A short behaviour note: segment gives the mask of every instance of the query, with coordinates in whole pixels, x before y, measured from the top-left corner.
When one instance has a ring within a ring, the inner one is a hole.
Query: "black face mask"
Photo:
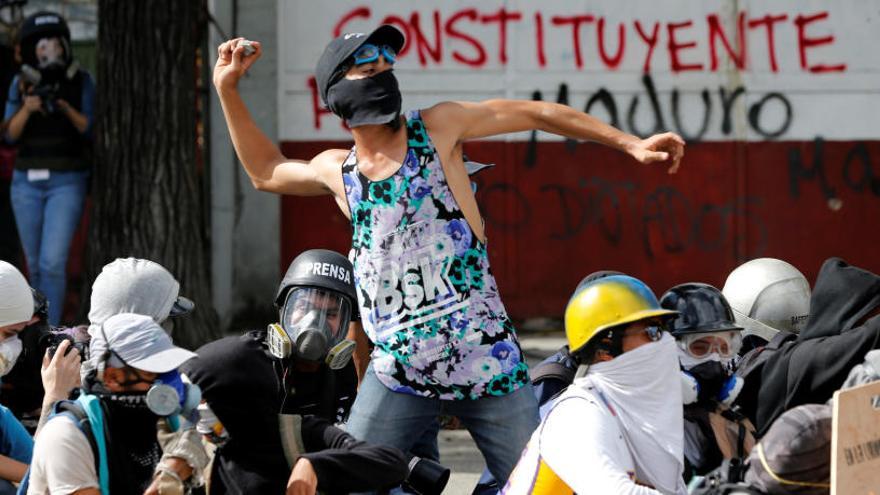
[[[728,373],[723,364],[717,361],[709,361],[693,367],[688,371],[695,377],[699,384],[699,389],[698,402],[707,403],[717,398],[721,390],[728,378]]]
[[[350,128],[368,125],[390,124],[395,129],[400,126],[399,119],[402,101],[396,78],[391,70],[387,70],[373,76],[359,79],[343,79],[331,86],[327,95],[327,103],[330,110],[335,114],[344,119]]]
[[[157,440],[156,425],[158,417],[148,409],[145,392],[134,392],[102,395],[102,401],[106,408],[111,440],[114,446],[112,454],[125,464],[115,464],[125,474],[126,482],[142,491],[148,486],[153,474],[153,470],[160,460],[162,452]]]

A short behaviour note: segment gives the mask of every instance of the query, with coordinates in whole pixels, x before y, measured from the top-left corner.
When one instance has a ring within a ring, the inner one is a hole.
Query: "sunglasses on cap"
[[[626,335],[636,335],[642,332],[646,333],[650,340],[654,342],[659,341],[662,337],[663,333],[666,329],[660,325],[650,325],[638,331],[632,331],[630,330],[626,331]]]
[[[687,334],[678,337],[678,342],[680,347],[691,356],[695,358],[702,358],[707,356],[714,352],[723,358],[730,358],[737,354],[741,348],[742,344],[742,338],[739,331],[732,331],[728,332],[706,333]]]
[[[354,65],[356,66],[377,61],[380,55],[383,55],[386,62],[390,64],[395,64],[397,54],[395,50],[388,45],[384,45],[378,46],[370,43],[366,43],[353,53]]]

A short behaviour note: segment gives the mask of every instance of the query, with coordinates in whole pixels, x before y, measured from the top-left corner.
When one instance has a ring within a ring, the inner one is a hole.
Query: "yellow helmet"
[[[597,279],[592,282],[579,286],[568,303],[565,313],[565,329],[570,351],[574,353],[580,350],[597,335],[610,328],[657,316],[675,316],[677,312],[661,308],[656,297],[648,286],[636,278],[624,275],[614,275]]]

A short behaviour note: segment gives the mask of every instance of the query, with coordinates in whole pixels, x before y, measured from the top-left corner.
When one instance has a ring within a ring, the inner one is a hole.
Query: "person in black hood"
[[[786,343],[775,353],[768,357],[759,376],[761,381],[754,421],[759,436],[763,435],[777,417],[787,410],[805,403],[824,403],[844,383],[850,370],[865,359],[866,354],[880,345],[880,276],[866,270],[850,265],[840,258],[830,258],[822,264],[811,296],[809,321],[796,340]]]
[[[293,261],[279,289],[277,303],[281,323],[270,325],[268,330],[250,332],[209,343],[198,350],[199,357],[187,363],[183,372],[201,388],[205,403],[200,408],[200,430],[218,445],[209,482],[210,494],[281,493],[298,485],[326,493],[342,493],[371,490],[397,485],[407,477],[407,458],[396,448],[368,445],[332,425],[349,409],[355,390],[356,378],[350,360],[353,343],[344,340],[352,307],[351,265],[345,257],[332,251],[312,250],[303,253]]]

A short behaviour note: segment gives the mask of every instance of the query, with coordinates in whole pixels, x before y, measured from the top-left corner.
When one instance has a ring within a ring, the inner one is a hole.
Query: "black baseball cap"
[[[391,25],[386,24],[379,27],[370,33],[346,33],[339,36],[329,43],[322,54],[317,64],[315,74],[317,85],[322,101],[326,104],[328,89],[344,76],[339,71],[343,63],[347,60],[364,44],[368,42],[379,45],[389,45],[395,52],[400,53],[405,43],[405,38],[402,32]]]

